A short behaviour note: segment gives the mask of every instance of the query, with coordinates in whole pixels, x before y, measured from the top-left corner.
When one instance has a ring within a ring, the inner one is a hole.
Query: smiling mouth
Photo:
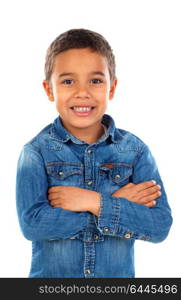
[[[95,108],[95,106],[75,106],[71,107],[72,110],[76,112],[83,112],[81,113],[85,112],[89,112]]]

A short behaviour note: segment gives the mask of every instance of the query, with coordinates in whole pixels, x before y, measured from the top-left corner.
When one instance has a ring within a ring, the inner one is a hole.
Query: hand
[[[63,209],[68,210],[79,212],[84,211],[89,211],[98,216],[100,207],[100,194],[94,191],[76,187],[72,186],[54,186],[48,189],[48,199],[50,202],[51,206],[56,207],[54,208],[58,207]]]
[[[130,201],[147,206],[148,207],[153,207],[156,203],[156,201],[155,200],[160,197],[161,193],[160,191],[161,187],[153,181],[147,181],[139,184],[128,183],[128,184],[114,192],[112,195],[112,196],[116,197],[120,197],[125,198]]]

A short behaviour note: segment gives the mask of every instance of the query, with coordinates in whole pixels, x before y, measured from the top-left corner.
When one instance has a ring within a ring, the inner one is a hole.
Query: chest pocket
[[[83,166],[80,164],[72,164],[61,162],[63,163],[48,163],[46,167],[48,176],[49,184],[50,186],[55,185],[62,185],[69,186],[67,185],[74,186],[79,186],[83,185]]]
[[[119,187],[123,186],[130,182],[130,178],[132,174],[132,166],[127,164],[121,163],[108,163],[106,164],[101,164],[99,172],[99,184],[100,188],[102,185],[102,189],[105,189],[110,192],[111,191],[113,191]]]
[[[122,183],[127,182],[128,184],[129,178],[132,174],[132,167],[128,165],[120,164],[121,165],[117,165],[112,169],[111,169],[109,174],[110,180],[111,180],[116,184],[121,184],[122,186]]]

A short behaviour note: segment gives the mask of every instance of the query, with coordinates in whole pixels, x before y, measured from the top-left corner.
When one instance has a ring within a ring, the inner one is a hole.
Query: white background
[[[181,164],[180,135],[181,67],[181,0],[127,0],[97,1],[74,0],[64,1],[59,0],[14,1],[7,0],[0,3],[0,82],[1,86],[0,133],[1,138],[0,153],[1,162],[0,173],[0,235],[1,239],[0,254],[0,277],[27,277],[29,272],[31,257],[31,242],[24,238],[20,230],[16,214],[15,195],[15,185],[17,161],[23,145],[41,130],[45,126],[53,121],[58,116],[53,103],[48,101],[42,87],[45,52],[51,42],[61,33],[72,28],[85,28],[99,32],[106,38],[113,48],[116,57],[118,82],[116,94],[107,111],[115,120],[117,127],[128,130],[137,135],[147,143],[156,159],[166,189],[174,220],[169,236],[164,242],[157,244],[141,241],[137,241],[135,251],[136,277],[181,277],[181,240],[180,235],[181,220],[180,172]]]

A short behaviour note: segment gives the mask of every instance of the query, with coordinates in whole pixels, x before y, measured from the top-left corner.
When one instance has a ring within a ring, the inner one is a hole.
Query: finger
[[[146,197],[144,197],[141,199],[140,200],[141,205],[142,204],[146,204],[150,202],[151,201],[153,201],[161,196],[161,192],[159,191],[157,191],[157,192],[153,194]]]
[[[140,191],[148,188],[152,186],[155,186],[156,185],[156,181],[152,180],[150,181],[148,181],[137,184],[136,187],[137,191]]]
[[[156,205],[156,201],[152,201],[144,205],[150,208],[155,206]]]
[[[59,206],[60,208],[61,202],[57,200],[52,200],[51,202],[50,200],[50,205],[54,207],[57,206]]]
[[[49,201],[58,199],[59,197],[58,198],[58,193],[52,193],[48,194],[48,199]]]
[[[144,197],[155,193],[159,191],[160,191],[161,187],[160,185],[156,185],[154,186],[153,186],[139,192],[139,196],[142,197]]]
[[[61,187],[62,186],[53,186],[48,189],[48,193],[53,193],[59,191],[60,191]]]

